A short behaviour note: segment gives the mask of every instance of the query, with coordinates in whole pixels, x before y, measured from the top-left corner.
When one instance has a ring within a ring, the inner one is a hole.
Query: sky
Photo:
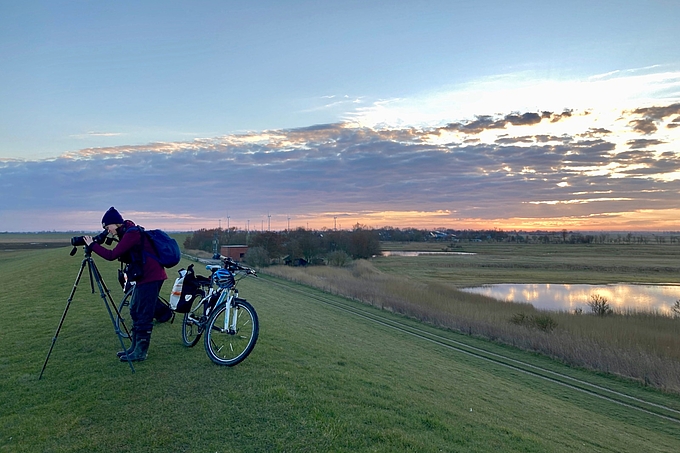
[[[256,230],[299,228],[351,228],[356,225],[395,228],[611,231],[679,231],[680,227],[680,4],[677,0],[447,1],[135,1],[0,1],[0,231],[95,231],[110,205],[144,227],[174,230],[227,227]]]

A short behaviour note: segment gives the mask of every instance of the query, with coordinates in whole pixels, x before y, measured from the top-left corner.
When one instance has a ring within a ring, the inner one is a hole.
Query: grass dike
[[[0,253],[0,355],[0,452],[110,452],[321,451],[506,452],[679,451],[680,445],[677,422],[664,420],[478,359],[351,316],[313,297],[316,290],[300,286],[301,291],[286,291],[264,278],[243,280],[240,294],[255,306],[260,320],[260,337],[252,355],[233,369],[212,364],[200,344],[193,348],[183,347],[178,323],[155,326],[148,360],[135,364],[135,374],[115,357],[119,345],[100,295],[91,293],[87,279],[80,282],[42,379],[37,378],[83,257],[69,257],[70,248],[41,250]],[[115,300],[123,296],[115,282],[118,265],[94,258]],[[600,375],[602,380],[678,404],[677,397]],[[327,296],[401,321],[405,317],[339,296]],[[515,349],[512,353],[529,361],[547,360]],[[450,331],[427,326],[443,335],[459,335]],[[191,264],[184,260],[177,268]],[[168,282],[162,291],[171,291]]]

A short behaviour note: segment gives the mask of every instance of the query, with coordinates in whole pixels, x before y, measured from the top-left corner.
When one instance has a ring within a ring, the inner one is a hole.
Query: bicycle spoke
[[[225,317],[230,311],[224,306],[218,307],[211,317],[209,323],[209,329],[206,334],[205,346],[208,355],[216,364],[231,366],[235,365],[247,357],[254,347],[259,331],[257,316],[252,306],[240,298],[236,303],[238,307],[230,314],[230,323],[236,315],[236,330],[222,328],[225,324]]]

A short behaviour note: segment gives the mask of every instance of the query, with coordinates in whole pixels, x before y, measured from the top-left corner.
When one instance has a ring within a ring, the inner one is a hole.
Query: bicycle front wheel
[[[211,360],[218,365],[233,366],[244,360],[254,348],[259,334],[259,324],[257,315],[254,308],[245,299],[235,299],[230,308],[226,303],[216,307],[210,317],[207,325],[204,339],[206,352]],[[227,315],[229,317],[228,324],[224,322]]]
[[[184,314],[182,325],[182,340],[185,346],[192,347],[198,342],[202,334],[204,325],[207,320],[203,313],[203,306],[202,302],[203,294],[200,293],[195,295],[191,303],[191,309],[189,312]]]

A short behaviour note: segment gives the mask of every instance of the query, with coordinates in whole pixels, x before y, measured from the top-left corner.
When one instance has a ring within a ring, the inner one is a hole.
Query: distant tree
[[[292,259],[303,257],[306,261],[311,262],[316,258],[320,257],[324,252],[322,247],[323,239],[322,233],[304,229],[305,228],[299,228],[288,233],[288,238],[284,248],[285,253]]]
[[[268,231],[266,232],[258,233],[252,235],[249,247],[258,247],[265,250],[269,257],[276,259],[282,256],[284,253],[283,241],[284,239],[282,234],[275,232]]]
[[[258,267],[265,267],[270,265],[271,261],[270,256],[264,248],[260,247],[249,247],[244,257],[244,261],[250,265]]]
[[[352,257],[356,259],[366,259],[376,255],[380,254],[381,250],[379,237],[376,231],[368,228],[357,223],[354,227],[350,238],[349,251]]]
[[[185,250],[201,250],[211,252],[212,250],[215,230],[200,229],[196,231],[191,235],[186,237],[183,245]]]

